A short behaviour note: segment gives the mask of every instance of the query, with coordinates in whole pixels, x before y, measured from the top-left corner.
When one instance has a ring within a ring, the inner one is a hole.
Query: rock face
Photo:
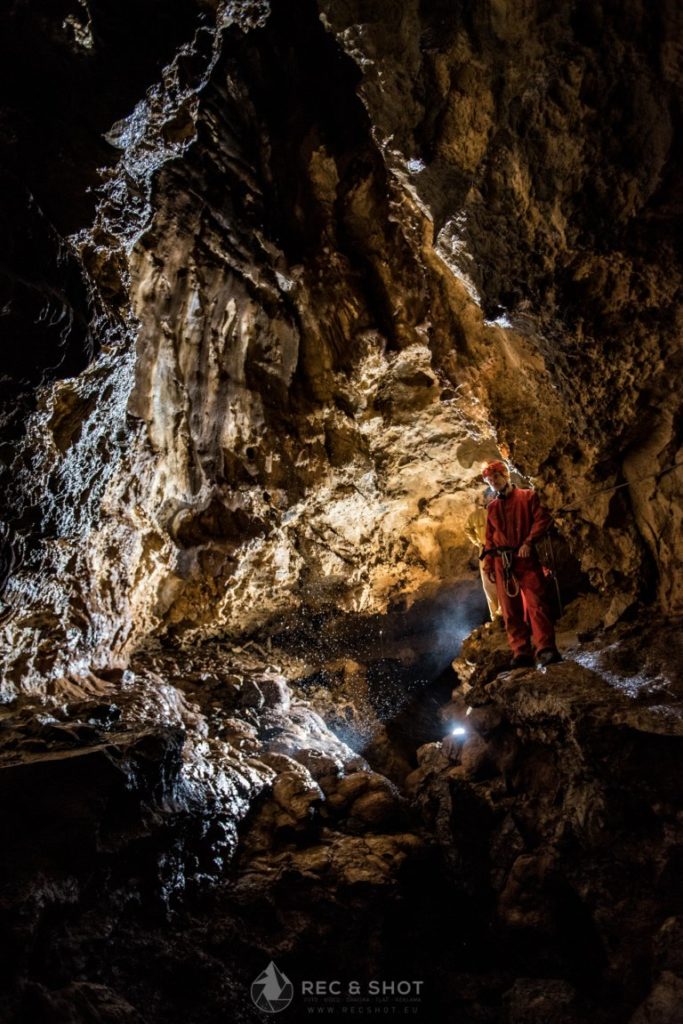
[[[542,671],[498,671],[500,633],[494,624],[479,631],[462,647],[460,684],[442,711],[442,727],[463,723],[467,735],[420,746],[411,772],[397,785],[342,742],[282,674],[263,669],[257,651],[231,653],[210,643],[189,653],[154,648],[139,654],[125,679],[99,681],[108,696],[70,702],[48,716],[44,703],[4,711],[0,776],[3,818],[15,824],[3,843],[0,908],[13,953],[3,964],[3,1014],[9,1020],[208,1020],[231,1013],[240,1022],[259,1019],[248,994],[253,980],[273,958],[298,989],[295,1015],[303,1011],[302,979],[419,979],[424,989],[415,1006],[416,1018],[489,1022],[556,1021],[560,1024],[676,1019],[682,979],[680,857],[681,709],[680,636],[668,626],[624,624],[578,642],[574,607],[561,624],[566,661]],[[310,1005],[338,1007],[320,997]]]
[[[612,17],[592,6],[584,11],[452,13],[438,4],[360,7],[306,2],[291,10],[283,3],[186,7],[175,21],[167,14],[155,44],[140,36],[136,73],[116,102],[100,102],[72,134],[68,114],[89,74],[106,88],[123,30],[105,4],[64,10],[62,20],[19,3],[5,16],[8,33],[38,31],[41,47],[63,70],[54,98],[64,128],[37,169],[29,88],[6,111],[5,145],[13,167],[7,228],[17,240],[7,281],[8,321],[34,369],[13,369],[27,400],[8,404],[7,431],[20,441],[6,481],[7,518],[26,542],[27,558],[6,593],[14,614],[5,685],[40,687],[84,666],[121,665],[146,635],[161,630],[191,637],[256,629],[300,606],[375,612],[431,592],[465,572],[470,552],[461,531],[476,490],[478,465],[500,445],[542,489],[593,584],[614,598],[613,619],[642,595],[678,610],[675,495],[680,478],[675,433],[678,301],[674,50],[668,17],[634,5]],[[154,19],[157,5],[148,3],[138,17]],[[25,267],[36,249],[45,268]],[[80,174],[65,174],[79,152]]]
[[[674,632],[653,618],[681,615],[680,405],[680,19],[672,5],[582,3],[546,5],[338,0],[135,0],[14,0],[0,15],[3,258],[0,306],[7,341],[0,400],[4,509],[0,523],[0,799],[16,826],[4,847],[0,912],[12,938],[1,1012],[29,1022],[261,1020],[248,997],[250,982],[278,956],[294,977],[329,976],[336,963],[365,980],[414,972],[425,981],[424,1019],[520,1022],[674,1019],[681,991],[678,787],[680,714]],[[565,597],[581,596],[562,619],[571,660],[542,674],[507,674],[504,633],[492,625],[461,642],[485,616],[465,521],[481,488],[480,462],[501,453],[554,512]],[[468,742],[439,743],[446,722],[470,709]],[[458,923],[445,946],[433,923]],[[201,1005],[181,994],[202,988]]]
[[[510,1020],[627,1020],[641,998],[645,1000],[632,1019],[645,1020],[656,1004],[674,1021],[672,1006],[681,977],[663,975],[657,947],[675,932],[683,894],[676,878],[681,847],[679,786],[681,746],[680,638],[677,632],[658,628],[616,631],[608,645],[581,645],[569,650],[570,659],[541,673],[518,670],[475,685],[467,695],[466,737],[443,744],[428,744],[418,753],[420,764],[407,783],[440,840],[455,877],[475,895],[479,914],[502,947],[503,963],[534,964],[541,977],[562,979],[557,992],[545,982],[535,983],[544,996],[538,1017],[527,1018],[530,995],[526,992],[517,1010],[518,986],[508,993]]]
[[[610,643],[578,645],[568,650],[569,660],[540,672],[519,669],[476,684],[466,696],[465,737],[420,748],[419,765],[406,784],[441,843],[455,880],[472,894],[495,951],[507,968],[530,971],[545,980],[532,983],[543,997],[540,1001],[516,984],[508,995],[510,1020],[645,1020],[657,1004],[670,1020],[681,977],[673,971],[670,977],[658,950],[675,935],[683,897],[677,877],[681,845],[680,796],[681,719],[680,636],[669,628],[628,628],[613,632]],[[490,663],[496,652],[489,639],[482,644]],[[526,1016],[533,1003],[537,1016]]]
[[[14,823],[2,841],[0,913],[12,953],[3,959],[2,1020],[87,1021],[212,1019],[213,1012],[251,1021],[248,990],[264,950],[304,964],[322,937],[341,926],[345,914],[355,915],[355,925],[345,930],[357,964],[362,963],[368,931],[367,913],[386,915],[398,900],[399,880],[406,864],[416,866],[428,858],[428,841],[410,829],[416,826],[398,789],[330,731],[321,716],[293,693],[283,677],[259,668],[255,657],[227,658],[208,648],[193,658],[148,652],[123,679],[99,680],[100,699],[70,700],[48,713],[43,703],[5,711],[1,724],[0,803],[4,820]],[[365,969],[377,962],[388,931],[382,916]],[[175,998],[177,986],[190,987],[191,1007]],[[199,998],[190,979],[198,973],[206,978]]]

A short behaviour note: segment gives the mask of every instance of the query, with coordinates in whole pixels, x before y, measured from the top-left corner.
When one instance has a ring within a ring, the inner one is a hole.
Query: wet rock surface
[[[0,384],[0,684],[1,922],[10,953],[0,962],[0,1017],[29,1024],[147,1024],[262,1020],[249,989],[272,957],[296,982],[304,978],[422,978],[421,1018],[469,1024],[673,1022],[681,1005],[680,524],[680,19],[670,4],[487,5],[341,0],[13,1],[0,14],[0,154],[2,161],[0,312],[6,342]],[[500,624],[477,627],[486,615],[465,523],[481,487],[480,462],[502,453],[519,483],[536,485],[558,524],[551,555],[570,603],[560,625],[564,661],[543,671],[507,671],[509,652]]]
[[[625,11],[580,16],[566,7],[550,12],[447,11],[439,4],[373,4],[371,13],[353,4],[185,4],[159,14],[153,0],[139,8],[132,74],[117,97],[110,86],[126,19],[102,4],[64,3],[58,14],[21,1],[2,17],[19,48],[34,29],[45,60],[56,120],[48,140],[34,116],[36,86],[2,107],[11,184],[5,204],[11,237],[4,309],[36,371],[7,370],[27,400],[6,402],[5,518],[24,542],[26,559],[7,583],[2,657],[7,695],[91,666],[120,668],[151,633],[200,638],[272,628],[295,609],[373,614],[432,595],[467,575],[472,553],[462,531],[479,485],[478,466],[502,445],[525,479],[540,487],[591,584],[613,600],[612,621],[644,597],[677,611],[680,459],[676,430],[679,288],[675,73],[669,16],[631,3]]]
[[[496,673],[498,638],[492,628],[469,644],[480,651],[480,678],[443,713],[464,726],[465,734],[418,750],[420,765],[405,785],[440,841],[453,878],[473,894],[495,949],[506,965],[534,966],[536,981],[517,982],[505,997],[511,1019],[610,1020],[646,1019],[654,1005],[670,1006],[679,976],[660,978],[657,961],[661,930],[674,936],[683,893],[676,878],[681,848],[680,792],[683,722],[680,634],[677,624],[638,625],[619,627],[592,643],[565,647],[563,662],[540,671],[523,669]]]
[[[575,623],[596,620],[595,609],[570,607],[558,633],[565,660],[544,670],[500,671],[501,631],[495,623],[477,630],[462,648],[452,697],[435,711],[441,740],[414,747],[398,785],[335,735],[315,707],[315,694],[302,695],[283,651],[277,664],[254,644],[242,651],[214,644],[188,650],[155,646],[139,654],[126,679],[99,681],[103,693],[66,704],[27,704],[4,713],[0,791],[4,819],[15,823],[3,846],[2,918],[14,950],[2,967],[7,983],[3,1012],[8,1020],[209,1020],[227,1012],[244,1021],[261,1019],[250,1003],[249,986],[272,958],[289,978],[419,978],[424,986],[417,1019],[494,1022],[674,1019],[681,978],[680,797],[683,715],[679,632],[673,625],[631,622],[577,641]],[[465,728],[464,736],[450,735],[454,723]]]
[[[13,881],[1,891],[2,920],[14,950],[2,967],[7,986],[3,1011],[7,1020],[209,1020],[220,1011],[241,1020],[258,1020],[247,993],[266,956],[277,957],[293,971],[329,970],[340,955],[347,970],[367,974],[392,961],[393,929],[406,900],[402,880],[431,862],[430,843],[398,788],[332,732],[316,709],[252,645],[242,652],[214,645],[189,651],[156,647],[140,653],[121,679],[88,681],[101,692],[67,702],[28,701],[5,712],[1,731],[0,798],[4,820],[14,822],[1,851],[4,877]],[[179,991],[203,978],[201,995]]]

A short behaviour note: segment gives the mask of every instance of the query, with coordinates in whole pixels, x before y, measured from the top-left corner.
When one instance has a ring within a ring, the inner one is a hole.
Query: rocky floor
[[[502,962],[533,977],[516,983],[506,997],[511,1008],[535,993],[535,1012],[509,1009],[511,1020],[680,1020],[681,980],[675,969],[683,894],[678,875],[682,847],[681,782],[683,711],[680,623],[635,622],[580,641],[569,629],[560,635],[566,661],[541,671],[523,669],[499,674],[501,631],[487,626],[464,645],[462,670],[471,669],[470,682],[455,693],[449,715],[465,733],[419,749],[420,767],[406,781],[407,794],[417,802],[442,847],[456,885],[461,885],[475,897]]]
[[[418,997],[393,997],[383,1004],[412,1019],[517,1024],[677,1021],[683,988],[682,785],[683,690],[678,624],[631,622],[605,632],[590,622],[590,606],[569,608],[560,637],[566,660],[547,669],[504,671],[504,632],[494,623],[475,631],[462,646],[451,700],[440,683],[441,705],[426,690],[410,715],[432,714],[432,741],[388,755],[398,735],[366,707],[366,743],[353,748],[335,733],[334,687],[361,686],[364,666],[330,674],[326,701],[320,687],[300,687],[302,667],[286,651],[252,642],[238,649],[211,643],[192,652],[158,647],[141,653],[128,674],[90,681],[90,696],[7,706],[3,713],[0,782],[6,828],[2,848],[1,922],[11,941],[3,962],[1,1020],[71,1022],[262,1020],[249,995],[252,981],[272,960],[294,982],[296,997],[282,1019],[303,1020],[312,1008],[342,1020],[349,1008],[329,994],[303,1000],[299,987],[303,979],[410,979],[422,981]]]

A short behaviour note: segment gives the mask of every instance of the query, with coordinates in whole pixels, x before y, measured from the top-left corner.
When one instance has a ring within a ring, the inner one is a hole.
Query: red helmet
[[[496,472],[501,473],[505,475],[509,475],[509,471],[503,462],[499,460],[489,460],[484,467],[482,471],[482,477],[486,480]]]

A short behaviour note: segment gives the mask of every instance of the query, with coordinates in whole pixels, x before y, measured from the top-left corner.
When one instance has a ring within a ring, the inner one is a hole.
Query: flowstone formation
[[[3,847],[2,916],[13,939],[1,1009],[8,1019],[82,1022],[261,1020],[248,992],[271,958],[294,977],[413,977],[425,982],[414,1008],[425,1019],[501,1022],[674,1019],[681,981],[678,801],[680,698],[673,648],[681,609],[680,286],[680,27],[673,7],[586,2],[562,5],[351,2],[16,0],[0,16],[3,258],[0,309],[8,343],[0,399],[3,464],[0,787],[12,833]],[[493,624],[465,639],[485,618],[474,550],[463,534],[485,460],[501,453],[555,514],[555,554],[569,608],[560,623],[569,661],[544,673],[506,674],[505,634]],[[440,742],[453,722],[466,729],[465,745]],[[607,870],[608,850],[619,850],[620,873]],[[643,898],[620,896],[630,879]]]

